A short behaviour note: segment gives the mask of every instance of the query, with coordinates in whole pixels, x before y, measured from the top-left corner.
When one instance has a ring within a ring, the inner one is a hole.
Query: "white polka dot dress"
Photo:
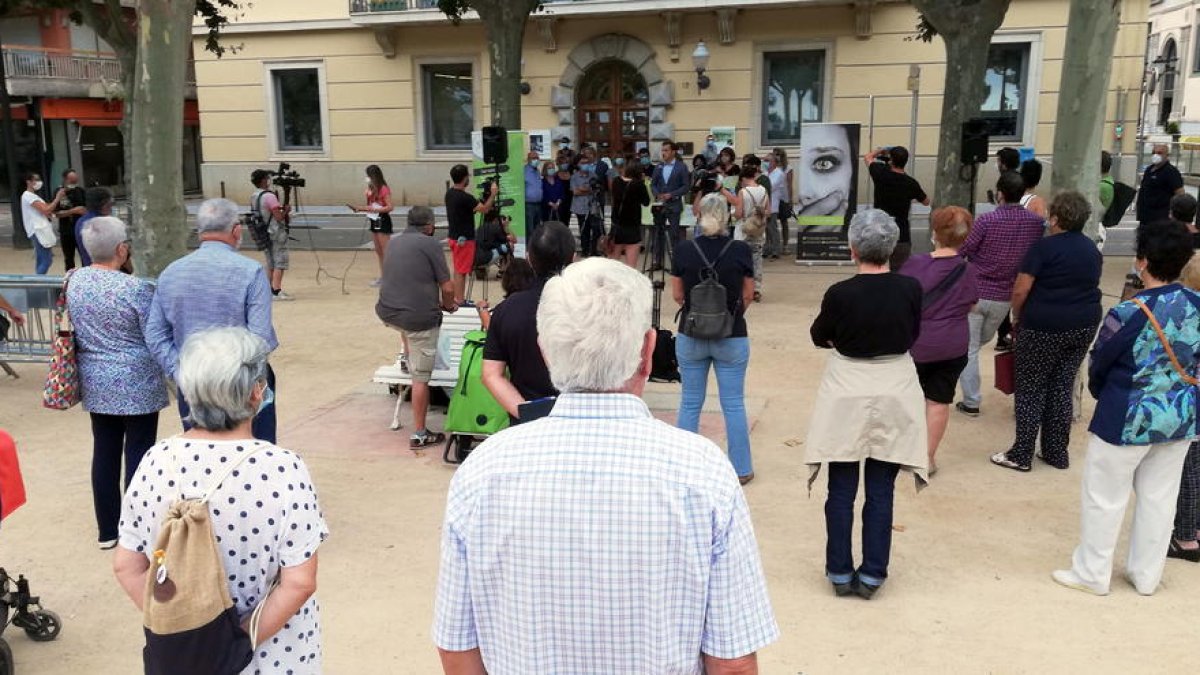
[[[147,452],[125,494],[120,529],[120,546],[149,556],[169,505],[181,497],[200,498],[223,466],[245,452],[258,451],[237,468],[211,498],[209,507],[218,550],[222,553],[231,595],[240,618],[247,618],[284,567],[300,565],[311,558],[329,535],[307,467],[295,453],[261,441],[215,441],[174,438],[159,443]],[[253,662],[243,671],[243,675],[308,675],[322,672],[319,608],[314,594],[277,634],[256,649]]]

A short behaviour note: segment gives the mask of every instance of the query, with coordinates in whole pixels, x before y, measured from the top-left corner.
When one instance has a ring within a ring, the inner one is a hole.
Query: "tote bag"
[[[43,392],[43,405],[47,408],[59,410],[67,410],[80,402],[81,397],[75,338],[67,304],[67,290],[71,273],[64,277],[63,287],[56,304],[55,313],[55,332],[52,344],[50,367]]]

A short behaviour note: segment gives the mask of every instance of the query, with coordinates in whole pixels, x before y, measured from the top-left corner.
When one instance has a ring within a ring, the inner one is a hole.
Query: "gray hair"
[[[195,426],[208,431],[231,430],[257,413],[250,401],[255,386],[267,380],[267,361],[270,351],[263,339],[241,327],[226,327],[200,331],[189,337],[183,345],[176,380],[180,391],[186,399],[190,408],[190,420]]]
[[[432,209],[426,206],[413,206],[407,216],[407,222],[410,227],[423,228],[434,224],[435,220],[434,213]]]
[[[128,239],[126,225],[119,218],[111,217],[94,217],[87,221],[82,231],[83,246],[93,261],[104,263],[111,262],[116,256],[117,248]]]
[[[626,265],[610,259],[590,258],[566,267],[560,275],[552,278],[546,283],[537,312],[538,340],[554,386],[561,392],[610,392],[623,391],[640,366],[642,349],[647,331],[651,328],[652,288],[648,278]]]
[[[849,231],[849,244],[854,250],[859,261],[870,264],[881,265],[887,264],[899,238],[899,230],[892,216],[879,209],[868,209],[855,214],[851,221]]]
[[[703,236],[713,237],[718,236],[727,232],[730,212],[728,202],[721,193],[711,193],[702,197],[699,208],[700,212],[699,221],[700,231]]]
[[[197,234],[212,233],[230,233],[239,220],[239,208],[234,202],[221,198],[215,198],[204,201],[200,206],[196,214]]]

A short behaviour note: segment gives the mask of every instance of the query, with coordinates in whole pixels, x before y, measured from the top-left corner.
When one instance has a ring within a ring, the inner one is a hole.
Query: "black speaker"
[[[483,161],[488,164],[502,164],[508,161],[508,142],[506,128],[497,126],[487,126],[482,128]]]
[[[961,147],[961,160],[963,164],[985,164],[989,158],[989,126],[987,120],[980,118],[971,118],[962,124]]]

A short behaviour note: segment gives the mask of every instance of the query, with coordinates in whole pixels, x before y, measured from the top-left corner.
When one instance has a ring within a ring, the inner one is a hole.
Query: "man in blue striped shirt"
[[[237,205],[227,199],[210,199],[201,204],[196,217],[200,246],[198,250],[172,263],[159,276],[155,295],[145,327],[145,341],[163,370],[171,379],[175,379],[181,347],[190,335],[209,328],[233,326],[246,328],[263,339],[272,351],[279,345],[272,323],[272,291],[261,265],[237,252],[242,238],[242,228]],[[252,425],[255,438],[273,443],[277,440],[275,406],[273,402],[259,412]],[[180,395],[179,406],[185,429],[191,427],[187,420],[189,410],[186,402]],[[275,390],[275,374],[268,364],[268,387]]]
[[[652,288],[647,278],[617,261],[594,258],[572,265],[546,283],[537,314],[539,339],[554,386],[562,392],[549,416],[504,431],[483,442],[452,479],[443,529],[441,568],[432,634],[447,673],[488,673],[492,675],[652,673],[656,675],[757,674],[756,651],[778,638],[747,505],[732,466],[719,448],[706,439],[656,420],[640,397],[650,372],[656,334],[651,325]]]

